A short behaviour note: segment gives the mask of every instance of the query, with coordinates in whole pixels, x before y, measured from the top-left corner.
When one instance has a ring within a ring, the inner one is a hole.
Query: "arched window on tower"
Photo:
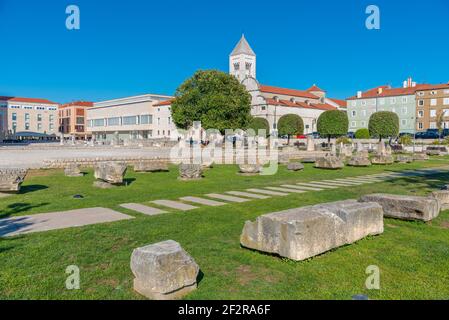
[[[250,71],[252,66],[252,63],[248,62],[246,62],[245,65],[247,71]]]
[[[234,63],[234,70],[237,71],[240,69],[240,65],[237,61],[237,63]]]

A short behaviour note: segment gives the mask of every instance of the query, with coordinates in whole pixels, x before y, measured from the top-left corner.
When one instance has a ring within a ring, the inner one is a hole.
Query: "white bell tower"
[[[235,76],[240,82],[248,77],[252,77],[256,80],[256,56],[254,52],[251,48],[243,34],[240,40],[230,55],[229,60],[229,66],[230,74]]]

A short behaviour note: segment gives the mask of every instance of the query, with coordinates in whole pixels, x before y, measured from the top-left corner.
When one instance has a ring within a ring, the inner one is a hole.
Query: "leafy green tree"
[[[368,129],[366,128],[360,128],[362,129],[358,129],[355,133],[355,138],[358,139],[370,139],[370,134]]]
[[[321,137],[327,137],[329,143],[331,138],[339,137],[346,135],[348,131],[349,123],[348,118],[346,112],[338,110],[330,110],[322,113],[318,119],[317,125],[317,129]]]
[[[443,128],[444,122],[445,113],[444,110],[440,110],[437,112],[436,119],[436,125],[438,130],[439,138],[439,142],[441,142],[441,136],[443,132]]]
[[[399,133],[399,118],[397,114],[393,112],[385,111],[381,111],[372,114],[369,121],[369,131],[371,136],[375,137],[379,137],[379,141],[382,141],[382,138],[387,138],[387,137],[391,138],[396,137]]]
[[[290,137],[293,135],[302,135],[304,132],[304,124],[303,120],[300,116],[292,114],[288,114],[281,117],[278,122],[278,131],[280,136],[288,135],[288,145],[290,142]]]
[[[227,129],[239,129],[246,130],[251,120],[250,109],[251,111],[251,96],[243,85],[233,76],[223,72],[214,70],[201,71],[201,70],[196,72],[193,76],[185,81],[177,90],[175,94],[175,98],[172,104],[172,114],[173,120],[178,128],[187,129],[191,127],[195,121],[201,121],[203,129],[216,129],[223,133]]]
[[[270,133],[270,127],[268,122],[266,119],[258,117],[253,117],[251,121],[248,126],[248,128],[252,129],[255,131],[256,135],[258,134],[259,130],[265,130],[267,137]]]

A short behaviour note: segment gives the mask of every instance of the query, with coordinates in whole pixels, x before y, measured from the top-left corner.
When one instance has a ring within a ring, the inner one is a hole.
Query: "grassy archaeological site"
[[[197,181],[179,181],[177,166],[169,166],[170,172],[137,173],[129,166],[125,176],[124,185],[110,189],[93,188],[93,169],[86,169],[84,177],[65,177],[63,170],[55,169],[29,171],[19,193],[0,199],[0,220],[34,214],[97,207],[109,208],[133,217],[125,220],[0,238],[0,299],[145,299],[133,290],[133,275],[130,268],[130,257],[133,249],[171,239],[178,242],[195,260],[200,267],[197,290],[187,295],[184,299],[348,299],[357,294],[367,295],[371,299],[446,299],[449,295],[449,211],[442,211],[438,217],[430,222],[406,221],[384,217],[384,232],[335,249],[302,261],[295,261],[275,255],[242,248],[240,238],[245,221],[253,221],[263,214],[316,204],[348,199],[357,199],[363,195],[382,192],[392,194],[426,196],[445,185],[449,179],[449,172],[423,175],[408,175],[367,183],[270,197],[214,207],[196,204],[196,209],[185,211],[163,208],[168,213],[151,216],[121,207],[122,203],[137,203],[159,208],[151,201],[162,199],[184,202],[180,198],[189,196],[204,197],[208,194],[224,194],[229,191],[245,191],[249,189],[284,186],[315,181],[340,179],[384,173],[411,171],[429,168],[443,168],[449,164],[449,156],[433,157],[428,161],[362,168],[346,167],[339,171],[315,169],[312,164],[306,164],[303,171],[288,171],[286,166],[282,165],[275,176],[251,176],[239,175],[237,165],[217,165],[204,171],[204,178]],[[80,268],[80,290],[66,290],[66,268],[72,264]],[[371,265],[378,266],[380,271],[380,290],[366,290],[366,268]],[[0,229],[9,227],[3,223]]]

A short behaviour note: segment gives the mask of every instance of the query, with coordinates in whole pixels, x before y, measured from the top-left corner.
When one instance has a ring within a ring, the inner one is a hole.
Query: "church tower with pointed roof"
[[[243,81],[245,78],[249,77],[256,78],[256,55],[250,46],[243,34],[240,40],[230,55],[229,60],[229,66],[230,74],[234,75],[239,81]]]

